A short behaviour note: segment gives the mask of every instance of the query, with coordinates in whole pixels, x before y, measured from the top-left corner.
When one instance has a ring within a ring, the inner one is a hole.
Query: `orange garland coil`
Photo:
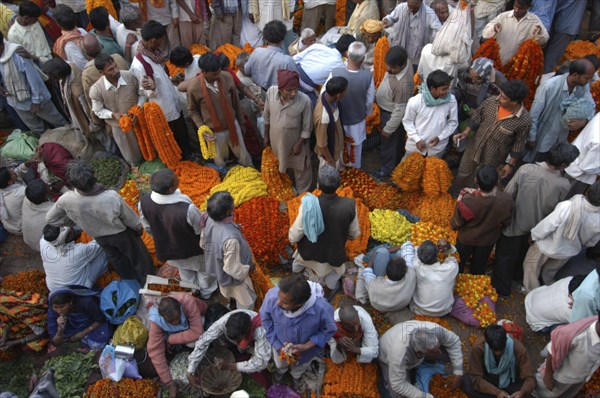
[[[158,153],[160,158],[167,167],[173,168],[178,164],[181,159],[181,150],[177,143],[160,106],[155,102],[146,102],[144,105],[144,114],[147,126],[152,142]]]
[[[274,286],[271,280],[268,276],[268,272],[258,263],[256,266],[254,271],[250,273],[251,281],[257,297],[255,303],[255,310],[258,311],[261,306],[265,296],[269,289],[270,289]]]
[[[338,26],[345,26],[346,24],[346,0],[337,0],[336,3],[336,18],[335,25]]]
[[[263,151],[261,163],[261,178],[267,186],[267,188],[269,195],[281,201],[291,200],[295,195],[292,186],[291,178],[285,173],[279,173],[279,162],[271,147],[266,147]]]
[[[209,195],[211,189],[221,182],[219,174],[216,170],[190,161],[180,161],[172,170],[179,176],[179,188],[181,192],[189,196],[197,207],[201,208]]]
[[[156,151],[151,139],[149,130],[146,122],[144,110],[140,106],[136,105],[130,109],[128,114],[136,117],[137,121],[133,127],[143,158],[148,161],[156,159]]]
[[[574,40],[569,43],[561,59],[556,68],[557,69],[563,64],[568,61],[572,61],[578,59],[583,58],[588,55],[595,55],[600,57],[600,48],[591,41],[578,40]]]
[[[421,190],[421,181],[425,166],[425,157],[419,153],[415,152],[406,157],[393,171],[391,175],[392,181],[401,189],[408,192]]]
[[[375,46],[374,52],[373,71],[373,76],[375,87],[377,88],[383,80],[386,72],[385,57],[390,47],[388,39],[384,36],[380,37]]]
[[[453,177],[447,163],[443,160],[436,157],[427,157],[425,160],[425,165],[422,180],[422,189],[424,194],[432,196],[436,196],[442,193],[446,193],[452,184]]]
[[[594,99],[596,106],[596,112],[600,112],[600,80],[597,81],[591,84],[590,89],[591,94]]]
[[[369,134],[373,133],[375,131],[379,131],[380,129],[380,109],[376,103],[374,103],[373,107],[373,111],[371,115],[366,117],[366,133]]]
[[[323,394],[319,397],[330,398],[345,398],[350,397],[373,398],[379,397],[378,386],[378,366],[374,363],[361,364],[357,362],[355,358],[350,358],[341,364],[335,364],[331,359],[327,358],[325,359],[326,371],[323,382]]]
[[[473,60],[480,58],[487,58],[493,61],[494,67],[498,70],[502,70],[502,64],[500,56],[500,48],[498,43],[495,38],[491,38],[483,42],[479,48],[473,56]]]
[[[233,70],[237,72],[237,67],[235,61],[238,55],[244,51],[243,49],[232,44],[227,43],[218,47],[215,51],[222,53],[228,57],[230,61],[230,66]]]
[[[442,193],[435,196],[426,195],[419,206],[414,212],[416,216],[420,217],[422,222],[430,222],[443,227],[450,227],[449,221],[453,214],[455,208],[456,202],[449,193]]]
[[[371,210],[376,209],[392,209],[394,210],[398,208],[401,200],[401,195],[395,188],[388,184],[380,184],[371,176],[362,169],[348,168],[341,173],[341,186],[351,188],[355,197],[363,200],[365,205],[367,205]]]
[[[185,68],[174,65],[171,61],[167,60],[165,64],[169,74],[169,76],[173,78],[179,74],[185,74]]]
[[[251,54],[253,51],[255,49],[251,46],[249,42],[246,42],[243,46],[243,50],[249,54]]]
[[[86,398],[111,398],[115,397],[124,398],[141,398],[156,397],[159,392],[159,385],[151,379],[138,379],[122,378],[119,382],[115,382],[107,378],[105,378],[89,386],[83,397]]]
[[[153,260],[153,264],[154,264],[156,268],[160,268],[164,263],[157,258],[156,254],[155,243],[152,236],[149,234],[144,230],[143,234],[142,235],[142,240],[146,247]]]
[[[528,95],[524,102],[525,108],[530,109],[533,101],[539,80],[543,72],[544,62],[543,50],[537,41],[533,39],[529,39],[522,42],[519,48],[515,54],[504,66],[502,70],[507,80],[523,80],[529,90]]]

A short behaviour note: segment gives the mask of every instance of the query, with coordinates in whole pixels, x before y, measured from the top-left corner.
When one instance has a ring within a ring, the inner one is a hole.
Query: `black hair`
[[[521,5],[526,7],[529,8],[532,6],[533,0],[515,0],[515,2],[520,4]]]
[[[36,4],[30,1],[26,0],[25,0],[20,3],[18,12],[20,16],[24,17],[28,17],[39,18],[41,14],[41,8]]]
[[[278,20],[274,20],[269,22],[264,26],[263,31],[263,36],[264,40],[270,43],[277,44],[282,43],[287,33],[287,29],[285,25],[282,21]]]
[[[407,271],[407,267],[406,262],[402,257],[392,258],[388,264],[386,270],[386,274],[389,280],[394,281],[398,281],[402,280],[405,276]]]
[[[149,20],[141,29],[141,35],[143,40],[146,41],[153,39],[160,39],[166,35],[166,28],[160,23],[153,20]]]
[[[586,279],[587,275],[574,275],[568,285],[568,290],[569,294],[571,294],[580,286],[582,282]]]
[[[48,224],[44,226],[42,233],[43,236],[46,241],[51,242],[57,239],[60,234],[60,228],[49,224]]]
[[[42,69],[45,74],[51,77],[56,77],[60,79],[63,79],[70,75],[72,71],[70,66],[64,59],[57,57],[49,60],[42,65]]]
[[[588,67],[588,65],[592,62],[584,58],[580,58],[570,63],[569,68],[569,75],[575,74],[582,75],[586,74]]]
[[[574,145],[566,142],[564,143],[556,143],[550,150],[546,162],[552,166],[558,167],[564,164],[567,165],[571,164],[578,157],[580,153],[579,149]]]
[[[38,205],[48,201],[47,194],[47,185],[43,180],[39,179],[34,179],[27,184],[25,191],[25,195],[28,200],[34,204]]]
[[[425,240],[417,249],[417,256],[422,263],[426,265],[430,265],[434,264],[439,261],[438,254],[438,248],[436,244],[430,240]]]
[[[477,171],[476,177],[476,181],[479,188],[484,192],[491,192],[497,184],[498,180],[498,173],[495,167],[488,165],[482,165]]]
[[[236,342],[244,338],[250,329],[252,319],[247,313],[243,312],[237,312],[230,315],[226,322],[225,327],[225,333],[228,339]]]
[[[51,300],[51,304],[54,305],[63,305],[71,303],[74,301],[74,296],[71,294],[67,292],[60,292],[52,295]]]
[[[105,53],[101,53],[97,55],[97,56],[94,60],[94,64],[97,70],[101,72],[102,72],[105,67],[115,62],[111,55]]]
[[[452,82],[452,77],[445,72],[441,70],[435,70],[429,74],[426,80],[427,87],[430,89],[437,88],[448,85]]]
[[[392,46],[388,51],[385,56],[385,63],[390,66],[395,67],[405,67],[407,63],[408,57],[407,51],[403,47],[397,46]]]
[[[66,5],[62,4],[58,4],[54,9],[53,13],[53,17],[62,30],[69,31],[75,29],[76,25],[76,19],[75,14],[72,8]]]
[[[595,70],[599,69],[600,67],[600,59],[594,54],[588,54],[583,58],[589,60],[593,65]]]
[[[0,167],[0,189],[3,189],[8,187],[10,179],[11,179],[10,169],[7,167]]]
[[[221,64],[218,57],[213,53],[206,53],[199,59],[198,64],[199,68],[204,72],[216,72],[221,70]]]
[[[347,90],[348,85],[348,81],[346,78],[339,76],[330,78],[326,85],[326,93],[332,96],[343,93]]]
[[[218,57],[220,65],[222,70],[225,70],[230,67],[231,63],[229,58],[223,53],[218,53],[217,57]]]
[[[496,324],[492,324],[485,329],[484,334],[485,340],[488,345],[492,351],[502,351],[505,349],[507,341],[507,334],[505,330],[502,326]]]
[[[180,309],[181,305],[177,300],[172,297],[164,297],[160,302],[158,306],[158,313],[164,318],[172,319],[180,316]]]
[[[586,197],[587,199],[592,205],[597,207],[600,206],[600,181],[597,181],[589,187],[586,193]]]
[[[356,39],[353,35],[347,34],[343,34],[338,40],[335,45],[335,48],[343,55],[347,52],[350,45],[352,43],[356,41]]]
[[[89,163],[83,160],[73,160],[67,164],[65,176],[69,184],[78,189],[84,192],[90,191],[95,185],[97,180],[95,176],[94,171],[89,164]]]
[[[170,54],[169,59],[171,63],[178,67],[186,67],[193,62],[193,56],[190,51],[190,50],[182,46],[178,46],[172,49]]]
[[[287,295],[288,294],[292,297],[293,303],[297,305],[302,305],[310,298],[311,294],[311,289],[309,284],[307,280],[300,275],[296,274],[293,274],[280,280],[278,284],[280,291]]]
[[[102,6],[94,8],[90,11],[89,16],[89,21],[93,28],[99,31],[105,31],[109,25],[109,14],[106,8]]]
[[[174,179],[176,175],[173,171],[167,168],[166,168],[155,171],[150,178],[150,186],[153,191],[163,195],[168,193],[171,188],[172,188]]]
[[[232,206],[234,206],[234,202],[233,198],[229,192],[225,191],[221,191],[215,193],[211,195],[207,202],[207,212],[210,218],[216,221],[221,221],[229,216],[229,212]]]
[[[515,102],[520,103],[528,96],[529,92],[528,88],[522,80],[508,80],[500,87],[502,92],[512,101]]]

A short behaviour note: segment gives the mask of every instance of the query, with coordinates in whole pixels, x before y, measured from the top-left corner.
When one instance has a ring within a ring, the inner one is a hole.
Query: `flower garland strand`
[[[250,277],[257,297],[255,303],[255,311],[259,310],[261,306],[265,296],[269,289],[270,289],[274,286],[271,280],[268,276],[268,272],[259,262],[256,266],[254,271],[250,273]]]
[[[373,398],[379,397],[378,389],[377,385],[379,380],[377,364],[373,363],[362,364],[357,362],[355,358],[350,358],[341,364],[336,364],[329,358],[325,359],[326,370],[323,381],[323,394],[319,397],[330,398],[343,398],[350,397]]]
[[[421,181],[425,167],[425,157],[419,153],[415,152],[406,157],[393,171],[391,175],[391,179],[401,190],[408,192],[418,191],[421,187]]]
[[[536,92],[539,79],[543,72],[544,60],[543,51],[538,42],[534,39],[528,39],[523,41],[515,54],[502,69],[507,80],[523,80],[529,90],[528,97],[524,100],[524,104],[527,109],[530,109]]]
[[[194,55],[203,55],[209,52],[210,52],[210,48],[202,44],[192,44],[189,48],[190,52]]]
[[[156,157],[156,151],[154,146],[152,143],[143,108],[135,104],[129,111],[128,116],[134,116],[137,120],[133,127],[143,158],[148,161],[154,160]],[[127,121],[124,121],[124,124],[127,128]]]
[[[31,293],[36,293],[47,297],[49,293],[45,280],[45,273],[40,270],[32,270],[30,271],[25,271],[14,274],[7,275],[2,281],[0,287],[5,290],[11,290],[16,292]]]
[[[249,200],[255,197],[262,196],[267,196],[268,192],[266,184],[262,180],[260,172],[251,167],[246,167],[238,165],[233,167],[227,174],[222,182],[214,186],[210,189],[210,195],[220,191],[227,191],[233,196],[236,207]],[[206,210],[206,201],[201,205],[201,210]]]
[[[263,150],[261,162],[261,178],[267,187],[269,195],[281,201],[288,201],[295,197],[290,177],[285,173],[279,173],[279,162],[271,147],[267,147]]]
[[[411,230],[411,225],[406,218],[396,211],[376,209],[369,213],[369,218],[371,225],[371,236],[372,238],[381,242],[399,246],[406,242],[409,239]]]
[[[181,192],[189,196],[197,207],[200,208],[206,203],[206,199],[210,194],[210,190],[221,182],[219,174],[216,170],[190,161],[180,161],[172,170],[176,173],[179,178],[179,188]]]
[[[154,146],[158,152],[160,158],[167,167],[172,168],[176,166],[181,160],[182,151],[176,141],[163,112],[160,106],[155,102],[146,102],[144,105],[144,114],[147,127]]]
[[[373,72],[373,76],[375,87],[378,88],[384,78],[386,72],[385,57],[390,47],[388,39],[384,36],[380,37],[375,46],[374,53]]]
[[[243,49],[234,45],[230,43],[226,43],[218,47],[215,51],[222,53],[227,56],[230,61],[230,68],[237,72],[237,67],[235,61],[238,55],[244,51]]]
[[[414,211],[415,215],[421,218],[421,221],[426,222],[430,222],[446,228],[450,226],[449,222],[454,212],[456,202],[449,193],[442,193],[436,196],[425,195],[423,199],[418,207]]]
[[[380,109],[376,103],[374,103],[373,106],[373,110],[372,114],[367,116],[365,122],[366,120],[366,131],[367,135],[380,130]]]
[[[473,60],[480,58],[487,58],[493,61],[494,67],[497,70],[502,70],[502,64],[500,56],[500,48],[498,43],[495,38],[491,38],[484,41],[476,52],[473,56]]]
[[[202,125],[197,132],[198,137],[202,156],[205,160],[214,159],[216,156],[216,145],[214,133],[210,127],[206,125]],[[211,139],[206,138],[211,136]]]
[[[422,180],[422,189],[424,194],[431,196],[436,196],[442,193],[446,193],[452,184],[453,177],[447,163],[443,160],[436,157],[427,157],[425,160],[425,165]]]
[[[113,397],[130,398],[140,398],[157,397],[159,390],[159,385],[154,381],[150,379],[140,379],[122,378],[119,382],[115,382],[107,378],[105,378],[89,386],[83,397],[86,398],[109,398]]]

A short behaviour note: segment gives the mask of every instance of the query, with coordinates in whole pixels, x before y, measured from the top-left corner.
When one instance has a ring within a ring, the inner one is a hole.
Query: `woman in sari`
[[[47,314],[47,308],[45,296],[36,293],[18,292],[0,289],[0,351],[6,351],[21,345],[27,345],[28,348],[34,351],[40,351],[49,340],[43,338],[46,336]]]
[[[52,344],[57,346],[65,342],[73,342],[80,341],[84,347],[97,351],[101,350],[108,342],[112,334],[106,319],[100,309],[98,299],[99,292],[79,286],[73,286],[57,290],[50,294],[49,299],[50,306],[48,312],[48,329]]]

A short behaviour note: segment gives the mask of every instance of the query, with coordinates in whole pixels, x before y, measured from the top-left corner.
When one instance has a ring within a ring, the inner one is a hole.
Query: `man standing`
[[[346,95],[348,84],[348,80],[343,77],[334,77],[327,82],[325,92],[320,95],[317,103],[313,112],[313,120],[315,128],[316,143],[315,150],[319,159],[319,169],[328,164],[339,169],[342,165],[342,153],[344,149],[344,133],[339,114],[338,101]]]
[[[591,120],[573,142],[573,145],[579,149],[580,155],[564,170],[572,180],[572,184],[570,192],[570,196],[577,194],[583,194],[588,187],[595,182],[598,175],[600,175],[600,113],[596,113],[595,117]]]
[[[380,109],[380,123],[382,127],[380,151],[381,167],[374,175],[378,178],[387,178],[399,162],[405,145],[405,135],[402,120],[405,116],[406,104],[412,96],[414,91],[413,72],[412,66],[407,61],[407,53],[405,49],[395,45],[389,49],[385,57],[386,73],[383,80],[377,89],[376,96],[376,101]]]
[[[210,3],[213,10],[210,31],[210,47],[213,51],[223,44],[230,43],[239,47],[244,44],[240,42],[240,38],[242,27],[242,16],[248,13],[248,0],[217,0]]]
[[[326,32],[335,25],[336,19],[336,0],[308,0],[304,2],[304,13],[302,19],[302,24],[301,29],[310,28],[316,31],[319,25],[322,16],[325,17],[324,31]]]
[[[238,225],[234,223],[233,218],[234,205],[233,198],[227,191],[214,193],[208,200],[207,211],[208,217],[203,217],[204,228],[201,233],[200,246],[205,252],[206,271],[216,278],[222,295],[230,300],[230,309],[253,309],[257,297],[249,274],[256,268],[251,250]]]
[[[285,25],[280,20],[274,20],[265,25],[263,31],[263,37],[267,45],[267,48],[258,48],[254,50],[244,68],[245,74],[248,76],[266,92],[272,86],[277,85],[277,71],[281,69],[296,71],[296,64],[291,56],[284,54],[282,48],[282,44],[287,31]]]
[[[205,265],[204,254],[199,244],[201,229],[200,225],[201,213],[188,196],[181,193],[178,188],[179,179],[171,169],[162,169],[153,173],[150,179],[151,193],[143,196],[139,202],[140,217],[145,229],[153,236],[156,249],[156,254],[159,260],[175,266],[179,269],[181,280],[201,287],[201,297],[208,300],[212,294],[218,287],[215,279],[205,272]]]
[[[499,295],[509,296],[511,291],[511,281],[519,279],[522,273],[522,265],[529,246],[528,238],[531,230],[543,219],[552,212],[558,203],[565,199],[569,188],[569,181],[560,174],[578,155],[577,148],[568,143],[556,144],[550,151],[546,162],[524,165],[519,168],[504,191],[511,195],[515,203],[515,207],[510,223],[504,229],[496,245],[495,258],[493,268],[492,283]]]
[[[100,54],[94,61],[95,67],[101,77],[90,89],[90,95],[92,106],[92,110],[96,116],[110,126],[113,138],[123,158],[132,166],[138,165],[143,159],[136,136],[132,131],[128,132],[122,131],[119,125],[119,119],[135,105],[143,106],[146,99],[143,95],[138,97],[138,81],[130,71],[120,71],[117,64],[112,57],[106,54]],[[106,131],[106,139],[110,141],[110,133]]]
[[[296,192],[301,193],[308,191],[312,183],[312,168],[309,142],[312,131],[312,108],[310,100],[307,95],[299,91],[299,77],[297,72],[286,70],[278,70],[278,86],[271,87],[267,92],[263,116],[265,124],[264,140],[265,146],[271,146],[279,162],[279,173],[285,173],[289,168],[294,171]]]
[[[528,138],[528,146],[530,150],[523,159],[527,162],[543,161],[551,147],[558,142],[566,142],[569,131],[576,131],[581,129],[594,117],[595,104],[589,89],[589,84],[595,72],[594,65],[588,60],[584,58],[572,62],[569,67],[569,73],[553,77],[538,87],[531,110],[532,125]]]
[[[30,1],[23,1],[19,6],[19,14],[10,28],[8,32],[7,40],[11,42],[22,46],[27,51],[19,50],[19,54],[25,57],[30,58],[39,65],[40,65],[52,58],[51,50],[42,27],[38,20],[41,15],[41,10],[38,5]]]
[[[97,183],[92,169],[87,162],[79,160],[70,162],[67,167],[66,177],[68,181],[74,188],[61,196],[47,214],[46,219],[49,225],[60,226],[75,223],[90,235],[103,248],[116,271],[122,279],[136,279],[143,287],[147,275],[155,273],[152,259],[140,236],[143,232],[143,227],[138,217],[117,192],[112,190],[107,190]]]
[[[86,34],[85,30],[77,27],[76,22],[76,15],[72,9],[66,5],[58,4],[54,11],[53,15],[61,30],[61,35],[54,44],[53,52],[61,58],[66,61],[73,63],[82,69],[86,66],[87,60],[82,50],[82,42],[83,38]]]
[[[190,81],[187,89],[188,107],[190,116],[197,128],[206,125],[213,131],[216,145],[215,165],[224,166],[229,157],[230,149],[241,165],[246,166],[252,166],[251,158],[244,143],[242,129],[244,129],[244,117],[235,83],[230,73],[221,70],[221,65],[216,55],[210,53],[200,57],[199,66],[202,73]]]
[[[554,211],[536,225],[531,231],[531,239],[534,243],[529,249],[523,264],[525,277],[524,282],[525,288],[529,291],[539,286],[538,278],[541,272],[544,283],[551,284],[557,272],[570,258],[577,255],[583,248],[595,246],[600,239],[600,230],[597,223],[600,218],[600,182],[596,182],[590,187],[585,195],[576,195],[569,200],[561,202],[557,205]]]
[[[88,60],[85,66],[82,70],[82,84],[85,95],[91,109],[91,102],[89,98],[90,87],[100,79],[101,75],[94,63],[95,58],[99,56],[102,52],[102,47],[98,39],[95,35],[86,35],[82,41],[82,46],[86,59]],[[116,64],[118,70],[125,71],[129,70],[129,64],[120,54],[112,54],[110,56]]]
[[[353,240],[361,234],[356,213],[356,205],[353,199],[340,197],[335,193],[340,184],[340,176],[338,171],[330,165],[325,165],[319,170],[318,179],[318,188],[322,191],[322,195],[318,197],[308,194],[304,196],[297,216],[289,231],[289,239],[291,244],[297,244],[298,249],[294,254],[294,258],[292,270],[298,273],[307,268],[317,275],[320,282],[332,291],[337,287],[339,279],[345,272],[346,251],[345,246],[348,239]]]
[[[339,102],[340,116],[345,135],[352,139],[352,143],[344,144],[351,147],[349,152],[354,154],[354,161],[350,160],[344,165],[361,169],[362,149],[362,144],[366,139],[366,117],[372,115],[375,92],[372,72],[362,68],[362,64],[364,60],[366,52],[366,46],[361,42],[352,42],[348,49],[347,66],[333,69],[331,75],[333,77],[345,77],[348,81],[348,92]]]
[[[370,363],[377,358],[379,345],[378,334],[371,317],[366,310],[359,306],[354,306],[347,304],[341,307],[334,312],[334,319],[337,326],[337,330],[332,339],[329,340],[330,354],[332,361],[337,364],[345,363],[348,354],[355,354],[357,363]]]
[[[102,52],[109,55],[118,54],[121,56],[125,56],[121,48],[118,44],[112,30],[108,12],[105,7],[101,7],[97,7],[91,10],[89,14],[90,22],[93,28],[90,32],[96,36],[102,45]]]
[[[63,6],[68,7],[72,9],[75,17],[76,25],[82,29],[86,29],[89,23],[89,18],[86,9],[86,0],[57,0],[55,2],[57,6]]]
[[[143,25],[143,21],[140,8],[129,4],[122,5],[120,12],[120,23],[117,28],[115,33],[117,42],[122,51],[127,62],[131,63],[133,59],[137,54],[137,48],[142,39],[140,30]]]
[[[422,49],[426,44],[431,43],[442,26],[437,16],[433,10],[422,2],[424,0],[409,0],[406,2],[399,3],[390,14],[383,18],[384,27],[391,29],[393,33],[390,34],[391,41],[390,45],[394,46],[398,45],[407,50],[409,62],[413,65],[413,70],[416,70],[420,59]]]
[[[161,49],[166,36],[166,28],[157,21],[150,20],[141,29],[142,41],[138,46],[138,53],[132,63],[130,70],[137,79],[139,84],[139,91],[144,90],[145,95],[148,100],[155,102],[160,106],[164,114],[177,143],[181,150],[184,159],[189,159],[192,153],[188,137],[187,126],[181,110],[178,90],[172,83],[165,69],[166,57]]]
[[[528,11],[532,4],[533,0],[515,0],[512,10],[501,13],[485,26],[482,32],[483,39],[488,39],[495,37],[500,48],[500,58],[503,66],[516,54],[522,42],[533,37],[541,46],[545,45],[548,40],[549,36],[547,31],[539,17]]]
[[[179,33],[181,41],[181,45],[187,48],[194,44],[205,44],[204,25],[208,18],[209,8],[206,0],[176,0],[178,5],[179,27]],[[180,45],[178,44],[171,44],[170,50]],[[215,7],[217,6],[217,2],[213,2],[211,6]],[[212,38],[212,29],[210,34]]]
[[[177,0],[164,0],[160,1],[146,0],[147,20],[148,22],[153,21],[163,26],[164,38],[161,42],[159,47],[166,53],[169,53],[170,49],[180,45],[179,22],[179,8]]]
[[[273,349],[273,356],[276,368],[276,380],[280,380],[289,368],[293,379],[295,389],[300,391],[302,375],[310,368],[312,360],[319,355],[336,331],[333,308],[323,297],[323,290],[319,284],[307,281],[297,274],[281,279],[278,285],[267,292],[260,310],[260,316],[269,341]]]
[[[531,117],[523,105],[523,101],[527,95],[527,87],[521,80],[513,80],[503,84],[497,97],[490,97],[478,108],[470,114],[467,128],[453,137],[455,144],[467,139],[467,147],[460,162],[453,190],[457,192],[466,187],[472,187],[475,172],[480,165],[489,165],[499,168],[506,162],[506,165],[502,167],[500,178],[504,179],[511,175],[523,155],[528,132],[531,127]],[[510,154],[510,160],[505,161]]]
[[[18,115],[31,131],[42,133],[46,130],[44,121],[55,127],[65,126],[67,122],[52,103],[50,94],[32,60],[18,54],[18,45],[4,40],[4,36],[0,34],[0,77],[3,82],[0,86],[0,95],[4,96],[11,107],[15,109]]]
[[[442,157],[450,136],[453,134],[458,124],[457,104],[455,98],[449,91],[452,78],[445,72],[438,70],[429,74],[426,83],[422,83],[419,89],[419,94],[409,99],[402,122],[408,137],[405,148],[405,156],[415,152],[430,156]]]

